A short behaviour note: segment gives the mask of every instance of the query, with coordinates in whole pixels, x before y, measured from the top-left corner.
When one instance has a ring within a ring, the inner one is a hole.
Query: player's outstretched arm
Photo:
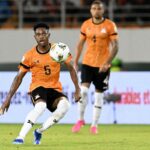
[[[17,75],[15,77],[13,81],[9,91],[7,95],[5,100],[0,108],[0,115],[4,114],[4,112],[8,110],[11,100],[12,97],[17,90],[22,81],[23,78],[26,73],[26,72],[19,71]]]
[[[77,74],[72,64],[70,63],[65,63],[70,73],[70,75],[75,87],[75,93],[74,98],[75,96],[75,102],[77,102],[81,99],[80,86],[79,86]]]

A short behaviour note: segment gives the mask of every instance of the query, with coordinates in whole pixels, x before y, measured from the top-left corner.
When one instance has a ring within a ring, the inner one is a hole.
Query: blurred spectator
[[[143,25],[144,23],[145,22],[146,22],[148,18],[147,19],[147,15],[146,17],[147,13],[150,13],[150,7],[146,8],[148,7],[145,5],[150,4],[149,1],[145,0],[133,0],[134,4],[136,7],[134,10],[134,13],[138,14],[137,15],[136,19],[137,23]]]
[[[0,0],[0,26],[4,24],[3,23],[7,21],[12,14],[12,11],[10,6],[12,5],[10,1],[6,0]]]
[[[117,0],[116,2],[116,6],[115,13],[117,17],[116,18],[114,14],[115,20],[115,21],[120,23],[127,24],[129,22],[134,22],[135,20],[135,16],[133,16],[134,10],[133,12],[132,5],[132,0],[128,1],[129,0]]]
[[[0,25],[2,28],[17,28],[18,26],[18,17],[17,10],[18,12],[17,7],[16,0],[0,0],[0,13],[2,10],[6,10],[4,11],[3,11],[5,18],[4,20],[4,17],[0,22],[1,24]],[[3,22],[1,22],[2,21],[3,19]],[[4,4],[6,5],[3,5]]]
[[[74,27],[77,23],[77,15],[76,17],[78,9],[76,5],[71,1],[69,0],[64,1],[67,3],[65,3],[66,7],[66,22],[67,26],[72,27]]]
[[[45,22],[51,23],[51,26],[55,26],[54,27],[59,24],[60,26],[61,16],[61,2],[62,2],[63,5],[63,2],[62,1],[59,0],[43,0],[43,9],[39,12],[44,16],[40,19]],[[69,0],[66,0],[65,2],[65,6],[66,12],[65,10],[66,16],[66,23],[67,27],[73,27],[76,22],[76,17],[75,17],[77,10],[77,8],[73,2]]]
[[[43,4],[42,4],[43,6],[41,12],[40,10],[40,14],[44,15],[43,16],[41,19],[41,21],[48,22],[46,23],[51,23],[51,27],[54,26],[54,27],[58,24],[60,24],[60,0],[43,0]]]
[[[90,6],[93,1],[94,0],[80,0],[80,5],[86,5]]]
[[[90,18],[90,14],[89,10],[90,4],[93,2],[90,0],[80,0],[80,6],[78,12],[79,15],[77,16],[79,16],[78,19],[78,20],[80,23],[84,21],[89,18]]]
[[[80,0],[80,7],[78,13],[79,13],[78,17],[79,15],[79,20],[78,18],[79,22],[82,22],[89,18],[90,18],[89,8],[91,4],[93,1],[94,0]],[[108,6],[109,2],[109,0],[101,0],[104,4],[104,5]],[[105,16],[107,16],[107,8],[105,11]]]
[[[62,8],[64,7],[60,7],[64,4],[65,1],[65,20],[66,27],[75,27],[79,25],[79,24],[90,17],[89,9],[90,5],[93,1],[94,0],[78,0],[78,2],[77,2],[73,0],[64,0],[66,1],[60,0],[0,0],[0,27],[11,27],[15,28],[18,26],[18,22],[23,22],[26,28],[27,27],[31,27],[32,23],[41,22],[51,23],[51,27],[59,27],[61,26],[61,22],[64,18],[60,18],[62,17]],[[114,17],[114,21],[118,24],[123,25],[150,25],[150,0],[114,0],[114,4],[109,0],[102,0],[106,6],[105,17],[107,17],[111,14],[113,14],[111,17]],[[23,7],[23,21],[21,20],[18,21],[18,16],[22,16],[17,13],[22,13],[21,7],[20,7],[19,3],[22,3]],[[112,9],[114,9],[114,15],[112,12]],[[108,7],[111,6],[112,4],[112,7]]]
[[[24,1],[23,2],[23,6],[24,18],[24,22],[27,23],[34,23],[39,21],[39,17],[40,7],[39,2],[41,1],[35,0],[26,0]]]
[[[127,24],[131,24],[131,23],[133,24],[144,25],[145,22],[149,23],[150,21],[150,1],[148,0],[129,0],[131,1],[125,0],[116,0],[116,7],[115,11],[114,11],[116,15],[114,15],[115,19],[115,21],[120,23]],[[116,16],[118,17],[115,17]]]
[[[94,0],[80,0],[80,5],[85,5],[90,6],[91,4]],[[104,4],[108,6],[109,2],[111,1],[109,0],[101,0]]]

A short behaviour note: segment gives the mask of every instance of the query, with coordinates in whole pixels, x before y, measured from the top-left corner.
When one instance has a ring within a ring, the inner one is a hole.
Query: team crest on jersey
[[[107,33],[106,29],[104,28],[102,28],[100,32],[103,33]]]

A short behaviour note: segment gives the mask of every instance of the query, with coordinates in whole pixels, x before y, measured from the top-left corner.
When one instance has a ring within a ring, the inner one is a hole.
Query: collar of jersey
[[[92,17],[91,20],[92,18],[92,23],[96,25],[98,25],[104,22],[105,21],[105,17],[100,23],[94,23]]]
[[[51,47],[51,43],[50,45],[49,43],[50,47],[46,52],[42,53],[39,51],[37,47],[39,46],[36,46],[36,51],[40,54],[45,54],[49,52]]]

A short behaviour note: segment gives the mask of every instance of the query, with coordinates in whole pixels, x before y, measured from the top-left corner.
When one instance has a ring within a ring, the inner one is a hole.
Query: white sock
[[[103,104],[103,98],[104,94],[103,93],[95,92],[95,99],[93,108],[93,112],[92,125],[90,126],[97,126],[98,124],[98,123],[100,116]]]
[[[66,113],[69,109],[70,105],[67,99],[63,97],[62,100],[59,101],[57,108],[53,114],[44,122],[41,128],[37,129],[37,132],[41,133],[50,127],[55,124],[62,118],[63,118]]]
[[[84,120],[84,116],[85,110],[87,103],[88,89],[87,87],[83,86],[81,86],[81,99],[78,103],[78,108],[79,116],[79,120]]]
[[[35,106],[33,110],[27,115],[25,122],[22,127],[18,137],[16,138],[19,138],[24,139],[26,135],[32,127],[40,115],[45,111],[46,107],[46,103],[44,102],[38,102]]]

